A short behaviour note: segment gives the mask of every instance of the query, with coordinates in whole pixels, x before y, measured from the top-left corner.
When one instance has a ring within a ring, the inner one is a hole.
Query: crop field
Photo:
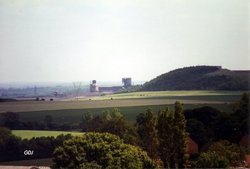
[[[21,137],[23,139],[30,139],[34,137],[47,137],[49,136],[56,137],[61,134],[67,135],[65,134],[71,134],[75,136],[78,136],[84,134],[80,132],[73,132],[57,131],[49,131],[33,130],[12,130],[12,133],[17,136]]]

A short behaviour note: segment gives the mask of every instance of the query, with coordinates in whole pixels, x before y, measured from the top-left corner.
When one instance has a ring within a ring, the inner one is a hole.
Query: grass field
[[[62,124],[64,123],[67,124],[79,124],[80,121],[84,112],[90,112],[94,114],[92,115],[97,115],[102,113],[104,111],[114,109],[111,107],[109,108],[96,108],[80,109],[76,109],[54,110],[35,111],[27,112],[19,112],[20,117],[21,121],[42,121],[46,115],[49,115],[53,117],[54,122]],[[145,106],[123,107],[119,107],[119,108],[121,112],[124,116],[127,119],[132,122],[135,122],[136,116],[140,113],[145,112],[148,108],[152,108],[154,111],[158,112],[158,110],[167,108],[168,107],[173,110],[173,104],[167,104],[165,105],[149,105]],[[231,113],[231,106],[228,104],[184,104],[184,109],[191,109],[204,106],[211,106],[223,111]]]
[[[84,134],[80,132],[73,132],[57,131],[48,131],[32,130],[12,130],[12,133],[17,136],[21,137],[23,139],[30,139],[34,137],[42,137],[42,136],[46,137],[51,136],[56,137],[61,134],[67,135],[65,134],[71,134],[75,136],[78,136]]]

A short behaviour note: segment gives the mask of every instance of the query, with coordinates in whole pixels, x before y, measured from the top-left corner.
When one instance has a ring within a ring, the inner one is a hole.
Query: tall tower
[[[127,88],[125,87],[130,87],[132,84],[132,79],[130,78],[122,78],[122,82],[124,87]]]
[[[37,86],[35,84],[34,89],[34,96],[37,97]]]

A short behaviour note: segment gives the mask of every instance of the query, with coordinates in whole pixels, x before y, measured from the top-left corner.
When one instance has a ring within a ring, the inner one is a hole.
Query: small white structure
[[[99,88],[96,83],[96,80],[92,80],[92,83],[90,85],[90,92],[98,92],[99,90]]]

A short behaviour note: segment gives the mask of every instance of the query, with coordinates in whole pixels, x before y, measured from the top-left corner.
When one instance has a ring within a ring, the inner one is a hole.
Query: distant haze
[[[89,81],[93,79],[100,81],[121,81],[121,77],[132,77],[132,80],[141,81],[147,81],[159,75],[174,69],[194,65],[220,65],[225,68],[232,69],[250,69],[249,60],[249,0],[127,0],[123,1],[115,0],[9,0],[0,0],[0,83],[23,82],[56,82]]]

